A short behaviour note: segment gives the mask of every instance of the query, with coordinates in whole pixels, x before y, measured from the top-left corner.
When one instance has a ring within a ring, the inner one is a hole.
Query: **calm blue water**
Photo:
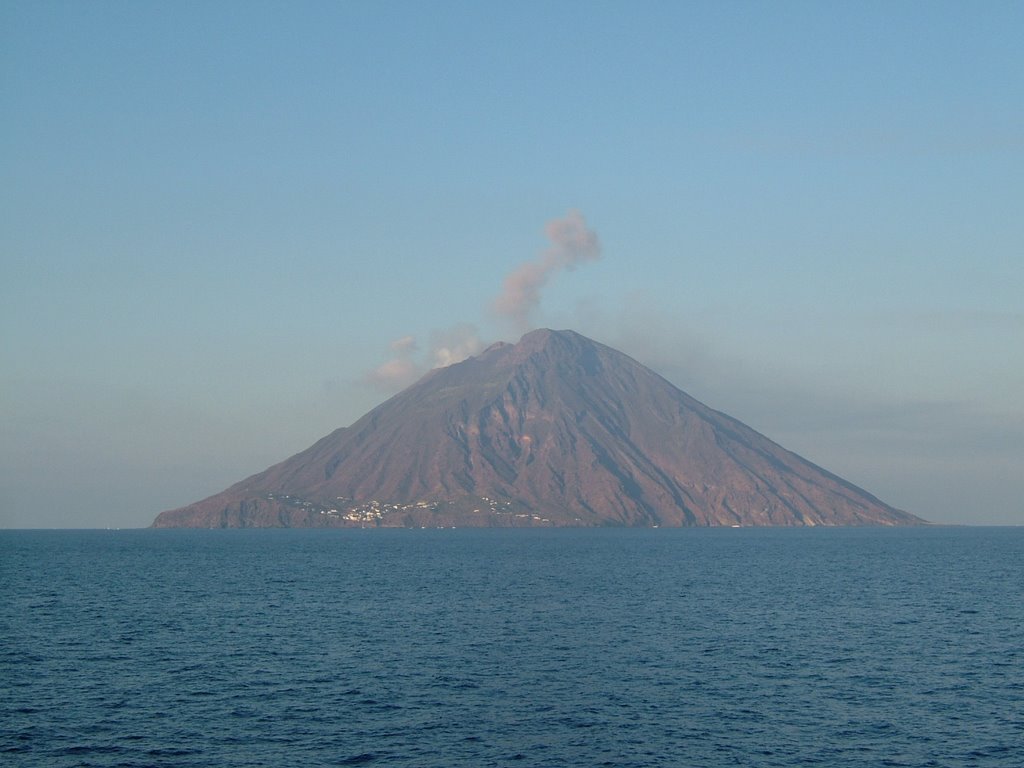
[[[1024,528],[880,530],[553,530],[0,532],[0,764],[14,766],[591,766],[1024,766]]]

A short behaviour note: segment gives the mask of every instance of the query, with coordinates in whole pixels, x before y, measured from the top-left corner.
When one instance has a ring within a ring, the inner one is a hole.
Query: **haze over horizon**
[[[1024,100],[1023,5],[1012,3],[719,4],[609,3],[302,3],[291,5],[8,2],[0,12],[0,144],[5,222],[0,232],[0,528],[142,527],[159,512],[202,498],[305,448],[335,428],[348,425],[415,377],[536,327],[570,328],[636,358],[686,392],[899,508],[936,523],[1024,525]]]

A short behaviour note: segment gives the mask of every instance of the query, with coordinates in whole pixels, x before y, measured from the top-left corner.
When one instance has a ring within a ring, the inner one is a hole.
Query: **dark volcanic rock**
[[[517,344],[495,344],[478,356],[433,372],[347,427],[335,431],[304,451],[205,500],[158,515],[155,527],[329,527],[363,525],[400,526],[624,525],[629,526],[778,526],[909,525],[923,522],[789,452],[747,426],[696,401],[628,356],[569,331],[538,330],[528,334]]]

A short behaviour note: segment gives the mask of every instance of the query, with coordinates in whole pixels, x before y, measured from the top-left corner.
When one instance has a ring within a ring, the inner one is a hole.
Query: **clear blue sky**
[[[577,211],[600,239],[601,258],[550,274],[530,325],[571,328],[629,353],[698,398],[901,508],[938,522],[1024,524],[1024,4],[1017,2],[464,2],[6,2],[0,5],[0,527],[145,526],[158,512],[203,498],[347,425],[390,394],[372,374],[397,354],[417,369],[431,365],[433,348],[460,334],[481,343],[516,339],[521,331],[492,311],[506,275],[546,254],[545,223]]]

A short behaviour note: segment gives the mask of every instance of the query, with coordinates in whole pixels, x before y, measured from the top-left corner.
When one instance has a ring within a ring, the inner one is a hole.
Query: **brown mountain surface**
[[[523,525],[580,526],[802,526],[907,525],[924,523],[783,448],[747,426],[700,403],[626,355],[570,331],[538,330],[525,335],[517,345],[497,343],[474,358],[434,371],[347,427],[334,431],[304,451],[205,500],[158,515],[154,527],[518,526]]]

